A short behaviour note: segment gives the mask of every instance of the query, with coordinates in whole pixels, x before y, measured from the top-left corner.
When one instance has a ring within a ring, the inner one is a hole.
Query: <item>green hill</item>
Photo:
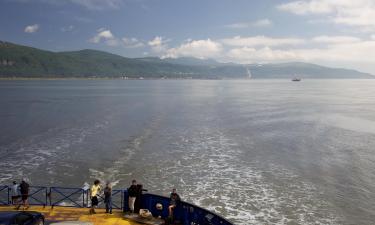
[[[291,78],[294,76],[305,78],[374,78],[372,75],[352,70],[328,68],[312,64],[300,63],[269,64],[261,65],[243,65],[231,63],[220,63],[213,60],[202,60],[193,58],[163,59],[154,57],[140,58],[128,58],[106,52],[94,50],[85,50],[66,52],[52,52],[6,42],[0,42],[0,77],[40,77],[44,78],[63,77],[119,77],[126,76],[132,78],[144,77],[147,78],[158,78],[162,77],[177,78],[194,78],[217,79],[229,78],[236,79],[249,77],[249,70],[253,78]]]

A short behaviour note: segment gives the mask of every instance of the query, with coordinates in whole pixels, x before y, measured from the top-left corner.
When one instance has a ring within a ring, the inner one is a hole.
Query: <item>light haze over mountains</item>
[[[219,62],[233,62],[238,64],[277,63],[299,62],[312,63],[330,67],[348,68],[375,74],[375,0],[343,0],[339,1],[325,0],[257,0],[253,1],[243,0],[230,1],[226,0],[193,0],[185,1],[163,0],[13,0],[0,0],[0,40],[57,52],[85,49],[93,49],[108,52],[130,58],[156,57],[169,58],[191,57],[202,59],[213,59]]]
[[[151,78],[155,79],[162,78],[172,78],[221,79],[261,79],[276,78],[291,79],[295,77],[304,78],[375,78],[374,76],[353,70],[323,67],[318,65],[298,62],[273,64],[248,64],[220,63],[211,59],[200,59],[188,57],[174,58],[166,58],[162,59],[157,57],[133,58],[127,58],[117,55],[101,51],[87,49],[85,50],[66,52],[52,52],[5,42],[0,42],[0,77],[28,77],[35,78],[46,77],[50,78],[61,77],[70,77],[129,78]]]

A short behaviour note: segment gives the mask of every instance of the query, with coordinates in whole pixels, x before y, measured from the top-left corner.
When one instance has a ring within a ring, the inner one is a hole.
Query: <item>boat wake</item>
[[[37,134],[27,138],[12,143],[12,144],[0,147],[0,152],[2,160],[0,162],[0,167],[2,171],[0,175],[0,183],[5,184],[10,182],[15,179],[28,178],[31,183],[32,183],[31,177],[36,174],[44,179],[43,184],[47,185],[48,182],[53,182],[53,180],[50,181],[46,179],[51,176],[51,179],[59,177],[56,171],[56,162],[59,161],[71,152],[79,144],[83,143],[86,138],[107,127],[109,123],[104,120],[85,127],[59,128],[50,129],[43,133]]]
[[[159,153],[150,154],[148,160],[153,161],[154,169],[149,171],[145,177],[145,181],[150,189],[165,194],[173,187],[177,187],[181,192],[183,199],[214,211],[240,225],[259,224],[286,224],[290,223],[303,224],[336,224],[336,217],[325,208],[329,208],[328,203],[323,200],[319,200],[319,191],[313,184],[301,181],[293,173],[276,165],[267,165],[268,171],[260,171],[257,167],[260,162],[248,162],[241,157],[244,150],[239,147],[236,142],[228,138],[218,130],[200,129],[200,133],[194,134],[186,133],[180,134],[179,140],[173,141],[168,153],[169,159],[158,157]]]

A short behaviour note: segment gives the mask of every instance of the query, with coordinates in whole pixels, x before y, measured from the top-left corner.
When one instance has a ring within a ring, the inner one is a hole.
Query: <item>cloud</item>
[[[371,0],[339,0],[300,0],[278,5],[277,7],[279,10],[291,13],[298,15],[315,15],[320,17],[318,21],[326,21],[331,23],[357,27],[364,31],[373,31],[375,28],[375,1]],[[322,15],[325,19],[321,20]]]
[[[232,61],[240,63],[259,63],[280,62],[294,60],[298,57],[297,56],[294,52],[285,50],[278,50],[272,49],[269,47],[265,47],[258,49],[250,47],[242,47],[240,48],[236,48],[229,50],[226,56],[229,60],[230,61]]]
[[[93,36],[93,37],[89,39],[89,42],[97,44],[102,43],[112,47],[119,46],[126,48],[140,48],[145,46],[145,44],[141,41],[136,38],[130,38],[126,37],[120,38],[116,37],[111,31],[111,30],[105,28],[101,28],[97,30],[97,34]],[[163,43],[163,41],[160,42]],[[156,44],[158,43],[153,43]]]
[[[153,40],[149,41],[148,44],[154,52],[158,53],[165,52],[167,49],[167,43],[171,40],[167,39],[166,39],[160,36],[156,36]]]
[[[319,36],[312,38],[312,41],[318,43],[336,44],[352,43],[356,42],[360,42],[361,40],[361,39],[357,37],[347,36]]]
[[[33,4],[37,2],[40,3],[44,3],[59,6],[70,4],[78,5],[85,8],[89,10],[96,10],[115,9],[119,9],[124,4],[125,0],[17,0],[18,3],[29,3]]]
[[[75,27],[72,25],[68,25],[70,26],[61,27],[60,31],[61,30],[63,32],[72,32],[73,31]]]
[[[222,45],[219,43],[208,39],[204,40],[189,40],[185,43],[184,43],[177,47],[168,49],[164,55],[163,54],[162,58],[168,58],[189,57],[193,57],[202,59],[207,58],[217,57],[222,51]]]
[[[72,3],[83,6],[84,7],[87,9],[92,10],[114,9],[119,9],[124,2],[123,0],[68,0]]]
[[[249,23],[232,23],[234,24],[230,24],[223,26],[227,28],[238,29],[247,28],[249,27]]]
[[[225,25],[226,28],[239,29],[253,27],[268,27],[273,25],[273,22],[271,20],[267,19],[262,19],[253,22],[247,23],[235,23],[227,25]]]
[[[89,42],[94,43],[99,43],[103,41],[104,42],[109,46],[115,46],[119,45],[119,42],[117,38],[115,38],[115,37],[109,29],[101,28],[97,30],[97,34],[89,40]]]
[[[272,24],[273,24],[271,20],[267,19],[260,19],[262,20],[258,20],[252,23],[253,26],[258,27],[265,27],[272,26]]]
[[[255,48],[249,47],[240,47],[227,50],[229,51],[221,58],[225,61],[230,61],[240,63],[275,63],[295,61],[299,61],[339,67],[351,67],[362,71],[366,70],[373,73],[375,68],[373,65],[375,56],[375,40],[367,40],[365,41],[336,44],[322,47],[320,48],[308,48],[306,47],[298,48],[280,49],[268,47]]]
[[[317,14],[324,14],[333,13],[335,4],[339,3],[341,1],[336,1],[326,0],[312,0],[310,1],[295,1],[279,5],[276,7],[280,10],[290,12],[298,15]],[[344,3],[345,0],[343,0]]]
[[[30,25],[25,27],[24,32],[27,33],[34,33],[38,31],[40,27],[38,24],[33,24],[35,25]]]
[[[137,48],[144,47],[145,45],[144,43],[140,41],[136,38],[129,38],[125,37],[121,39],[124,45],[124,47],[129,48]]]
[[[258,36],[246,37],[236,36],[232,38],[221,39],[221,42],[226,45],[233,46],[248,46],[246,47],[255,46],[276,46],[295,45],[299,45],[305,43],[305,40],[298,38],[274,38],[263,36]]]

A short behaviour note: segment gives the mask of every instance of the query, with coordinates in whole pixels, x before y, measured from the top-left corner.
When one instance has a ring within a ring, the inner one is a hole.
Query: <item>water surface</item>
[[[286,80],[244,81],[180,81],[162,80],[158,81],[98,80],[36,80],[30,81],[0,81],[0,183],[7,184],[14,179],[29,178],[33,185],[80,186],[97,178],[116,182],[116,188],[127,187],[131,179],[135,178],[154,193],[167,195],[172,187],[176,186],[183,199],[218,212],[237,224],[372,224],[375,219],[375,82],[371,80],[305,80],[301,82],[291,82]]]

